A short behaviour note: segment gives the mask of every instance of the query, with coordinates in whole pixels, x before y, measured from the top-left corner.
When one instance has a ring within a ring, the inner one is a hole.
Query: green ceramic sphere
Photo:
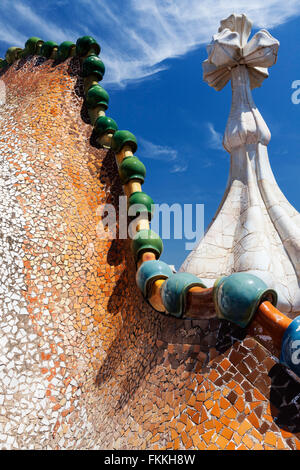
[[[146,299],[149,291],[149,290],[155,281],[159,279],[166,279],[170,277],[173,273],[169,265],[159,260],[152,260],[143,262],[137,271],[136,276],[136,281],[137,285],[142,292]]]
[[[99,85],[95,85],[91,87],[90,87],[87,93],[86,97],[86,101],[88,108],[92,109],[100,105],[101,105],[106,109],[108,108],[109,98],[109,96],[105,89]]]
[[[111,118],[107,116],[99,116],[95,122],[94,127],[95,132],[98,137],[108,132],[115,133],[118,129],[118,127],[115,121]]]
[[[2,69],[8,66],[9,65],[5,59],[0,59],[0,69]]]
[[[135,153],[137,149],[137,141],[135,136],[130,132],[126,130],[119,130],[119,131],[115,133],[113,138],[112,141],[112,148],[115,153],[119,153],[125,145],[129,145],[131,148],[133,153]]]
[[[153,216],[154,212],[154,203],[151,197],[144,192],[135,192],[130,195],[128,203],[129,207],[135,206],[134,209],[134,213],[133,217],[139,216],[143,212],[147,211],[150,219],[151,220]],[[128,216],[131,216],[130,212]]]
[[[32,37],[28,39],[25,44],[24,56],[34,55],[37,53],[37,49],[39,45],[43,44],[44,42],[43,40],[37,37]]]
[[[5,57],[8,64],[11,64],[19,58],[21,53],[22,53],[22,49],[18,47],[10,47],[6,52],[6,53]]]
[[[145,229],[138,232],[133,239],[131,247],[134,255],[135,260],[137,261],[141,252],[146,251],[150,251],[155,253],[156,259],[160,259],[159,258],[163,250],[163,243],[160,237],[154,231],[150,230]]]
[[[207,288],[206,287],[202,280],[196,276],[190,273],[183,272],[179,272],[171,275],[163,285],[161,289],[161,298],[167,312],[172,315],[178,318],[182,317],[185,311],[186,307],[186,297],[189,290],[193,287],[198,286],[203,288]]]
[[[96,75],[100,82],[102,80],[105,73],[105,67],[101,59],[95,55],[92,55],[88,57],[83,61],[83,68],[82,73],[83,77],[87,77],[90,75]]]
[[[241,272],[222,277],[216,280],[213,290],[213,297],[217,315],[221,319],[225,319],[244,328],[250,323],[260,303],[267,299],[276,307],[277,299],[277,294],[273,289],[269,289],[265,283],[259,278],[251,273]]]
[[[56,42],[52,41],[45,41],[41,49],[41,54],[42,56],[47,58],[48,59],[50,58],[54,48],[58,48],[58,44]]]
[[[81,57],[85,56],[89,51],[93,50],[95,54],[95,55],[99,55],[101,50],[100,46],[94,38],[90,36],[84,36],[80,38],[79,38],[76,43],[76,54]]]
[[[146,169],[143,163],[136,157],[132,156],[133,157],[128,157],[123,160],[119,168],[119,173],[122,185],[127,184],[131,180],[137,180],[143,183],[146,175]]]
[[[64,41],[64,42],[60,44],[58,48],[58,52],[57,56],[58,60],[62,62],[63,61],[70,57],[72,49],[75,48],[75,44],[73,42],[69,41]]]

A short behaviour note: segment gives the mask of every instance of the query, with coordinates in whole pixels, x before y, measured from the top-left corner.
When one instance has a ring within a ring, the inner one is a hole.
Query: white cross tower
[[[261,278],[270,287],[274,288],[278,294],[278,308],[292,317],[300,311],[300,215],[289,203],[279,188],[270,166],[267,149],[271,134],[252,98],[251,89],[260,86],[268,74],[268,68],[275,64],[279,45],[278,41],[265,30],[258,31],[248,43],[252,24],[245,15],[232,15],[222,21],[219,30],[207,47],[208,59],[203,62],[204,80],[219,92],[231,79],[232,93],[232,104],[222,144],[231,156],[230,174],[224,196],[216,213],[203,238],[187,258],[180,269],[197,275],[210,287],[218,277],[238,272],[250,272]]]

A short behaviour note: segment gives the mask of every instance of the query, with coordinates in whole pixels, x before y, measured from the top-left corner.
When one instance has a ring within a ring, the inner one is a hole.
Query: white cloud
[[[105,81],[105,87],[124,86],[129,81],[139,80],[154,74],[167,67],[163,62],[167,59],[180,56],[200,45],[207,44],[218,28],[220,20],[234,12],[247,14],[253,21],[255,27],[271,28],[283,23],[295,16],[300,15],[300,4],[299,0],[247,0],[93,0],[75,0],[55,1],[39,4],[35,1],[1,0],[0,39],[11,45],[22,45],[28,36],[24,36],[24,31],[31,31],[28,35],[39,35],[46,39],[61,41],[67,39],[75,41],[81,34],[90,34],[95,36],[102,46],[102,54],[107,70]],[[59,9],[59,15],[52,14],[56,5]]]
[[[188,167],[187,163],[183,162],[182,164],[175,164],[170,170],[171,173],[181,173],[187,170],[187,166]]]
[[[66,25],[60,26],[54,21],[50,21],[46,9],[39,13],[36,2],[22,2],[18,0],[1,0],[0,31],[0,40],[8,44],[8,47],[13,46],[23,47],[27,39],[32,36],[37,36],[47,40],[52,40],[58,43],[68,40],[75,40],[79,35],[77,26],[73,30],[69,28],[71,21],[67,21]],[[70,3],[69,0],[65,3]]]
[[[298,0],[288,0],[284,2],[280,0],[226,0],[123,0],[122,9],[125,13],[116,14],[116,9],[111,6],[110,0],[105,0],[100,3],[105,5],[105,11],[114,12],[110,19],[114,34],[109,38],[105,37],[99,38],[103,46],[103,55],[108,71],[106,78],[106,82],[111,85],[124,85],[129,80],[135,80],[146,77],[158,72],[166,65],[161,63],[167,59],[180,56],[200,45],[208,44],[212,35],[217,32],[220,20],[235,12],[248,14],[256,27],[271,28],[284,22],[290,18],[300,14],[300,4]],[[97,1],[87,0],[89,4],[93,3],[97,10]],[[101,23],[102,11],[99,19]]]
[[[56,42],[59,43],[69,39],[71,35],[74,36],[74,33],[67,28],[61,28],[57,25],[46,18],[44,19],[39,15],[35,12],[34,12],[30,6],[17,1],[12,3],[14,4],[14,14],[22,18],[33,28],[33,32],[38,30],[42,36],[48,38],[44,40],[48,40],[50,38]],[[36,34],[32,34],[33,36]]]
[[[207,123],[207,127],[209,131],[209,138],[207,143],[208,147],[209,147],[216,150],[224,150],[222,142],[223,141],[223,137],[222,134],[215,129],[213,124],[209,122]]]
[[[176,160],[178,155],[177,150],[170,148],[172,147],[158,145],[148,141],[142,138],[139,138],[139,142],[143,156],[143,158],[147,158],[156,160],[167,161],[167,162]]]
[[[186,170],[188,166],[186,161],[181,158],[179,159],[178,151],[168,146],[164,146],[152,143],[142,138],[139,138],[140,149],[142,158],[147,158],[155,160],[159,160],[165,162],[170,163],[170,173],[175,173],[187,171]]]

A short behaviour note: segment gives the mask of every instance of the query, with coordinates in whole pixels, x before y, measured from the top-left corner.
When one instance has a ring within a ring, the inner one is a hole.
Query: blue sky
[[[137,136],[139,145],[138,156],[146,164],[147,176],[143,189],[158,203],[205,204],[205,227],[210,222],[223,195],[229,171],[229,156],[222,147],[222,137],[230,109],[231,95],[230,84],[218,93],[204,83],[202,77],[202,61],[207,58],[206,46],[218,29],[220,20],[232,13],[246,13],[254,23],[253,32],[260,28],[267,28],[280,42],[278,61],[269,71],[270,75],[260,89],[253,90],[253,97],[272,133],[269,149],[270,161],[279,186],[291,203],[300,211],[299,177],[300,173],[300,106],[292,103],[292,82],[300,79],[300,4],[298,0],[254,0],[250,1],[198,0],[57,0],[48,2],[1,0],[0,35],[0,56],[4,57],[6,49],[11,46],[23,46],[28,37],[36,36],[53,41],[74,40],[85,34],[93,35],[102,46],[101,56],[108,70],[102,84],[110,93],[110,107],[107,114],[116,120],[120,129],[128,129]],[[185,240],[164,240],[165,249],[162,259],[178,268],[188,254],[185,250]]]

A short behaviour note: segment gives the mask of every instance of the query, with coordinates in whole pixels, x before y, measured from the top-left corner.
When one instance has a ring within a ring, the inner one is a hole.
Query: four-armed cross
[[[180,270],[190,272],[200,277],[208,286],[212,286],[216,278],[238,272],[249,272],[259,277],[269,286],[278,292],[278,306],[284,313],[300,313],[300,214],[291,206],[278,187],[270,166],[267,149],[271,134],[252,98],[251,89],[260,86],[268,74],[268,68],[275,64],[279,45],[278,41],[265,30],[260,30],[247,43],[251,30],[251,22],[243,15],[233,15],[222,21],[219,30],[207,47],[208,59],[203,62],[204,80],[216,90],[221,90],[231,79],[232,93],[232,104],[222,144],[231,156],[230,174],[224,196],[216,213],[202,240],[181,266]]]

